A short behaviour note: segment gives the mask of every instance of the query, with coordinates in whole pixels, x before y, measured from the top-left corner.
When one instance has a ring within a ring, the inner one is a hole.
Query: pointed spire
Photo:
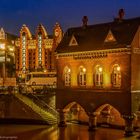
[[[0,39],[6,39],[6,37],[5,32],[3,28],[0,28]]]
[[[23,32],[26,33],[28,38],[31,39],[32,37],[31,33],[28,27],[24,24],[23,24],[21,29],[20,32],[21,36]]]
[[[45,36],[43,37],[47,37],[48,35],[46,30],[44,26],[40,23],[37,27],[36,32],[36,34],[41,33]]]

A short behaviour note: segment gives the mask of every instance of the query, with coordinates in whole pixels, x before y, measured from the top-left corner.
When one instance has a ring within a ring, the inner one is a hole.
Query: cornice
[[[117,48],[119,49],[114,49],[100,50],[90,51],[76,52],[62,53],[56,53],[57,57],[57,58],[62,57],[73,57],[75,59],[87,59],[98,58],[102,58],[107,57],[108,54],[121,53],[121,54],[124,53],[131,54],[131,48]]]

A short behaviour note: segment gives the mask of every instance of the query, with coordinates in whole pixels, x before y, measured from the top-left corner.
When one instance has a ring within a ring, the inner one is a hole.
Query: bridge
[[[131,107],[130,101],[131,99],[131,95],[128,91],[114,90],[106,90],[102,91],[102,89],[98,90],[82,89],[74,89],[66,88],[64,89],[57,89],[56,92],[56,107],[60,114],[60,126],[66,126],[66,121],[70,120],[71,119],[76,120],[79,122],[88,122],[89,128],[89,130],[95,130],[98,124],[102,124],[110,126],[115,126],[120,128],[120,126],[125,126],[125,131],[126,135],[131,135],[133,130],[132,124],[132,120],[136,127],[137,123],[134,119],[134,115],[130,113],[132,112]],[[71,118],[67,116],[71,113],[73,115]]]

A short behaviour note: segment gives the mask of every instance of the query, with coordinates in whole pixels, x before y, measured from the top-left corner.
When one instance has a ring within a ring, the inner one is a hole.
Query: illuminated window
[[[112,80],[112,86],[115,87],[120,87],[121,85],[121,70],[119,65],[117,64],[116,63],[113,67],[112,76],[111,75],[112,79],[111,82]]]
[[[96,65],[95,76],[95,86],[102,86],[103,82],[103,68],[102,67],[98,65],[97,67]]]
[[[25,58],[21,59],[25,62]]]
[[[4,49],[3,50],[5,49],[5,44],[0,44],[0,49]]]
[[[86,84],[86,67],[85,69],[82,65],[79,69],[78,80],[79,87],[80,86],[85,86]]]
[[[65,86],[70,86],[71,84],[71,69],[67,67],[65,67],[64,72],[64,82]]]
[[[26,36],[24,31],[22,34],[22,70],[24,74],[26,69],[26,67],[25,69],[26,63]]]
[[[42,34],[40,32],[38,35],[38,52],[39,62],[38,62],[41,66],[42,62]]]

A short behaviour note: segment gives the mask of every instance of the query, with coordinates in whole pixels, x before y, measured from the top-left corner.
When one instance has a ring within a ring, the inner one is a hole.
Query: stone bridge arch
[[[97,113],[96,112],[98,108],[100,108],[99,111],[102,107],[105,110],[106,107],[111,106],[112,109],[111,112],[115,116],[119,115],[120,124],[122,124],[124,123],[123,118],[125,120],[125,129],[126,135],[128,132],[128,134],[133,132],[133,121],[134,117],[131,113],[131,106],[130,102],[131,98],[131,94],[129,92],[125,91],[116,90],[114,91],[110,91],[106,89],[95,90],[87,89],[74,89],[66,88],[64,89],[57,89],[56,92],[56,107],[59,111],[61,120],[60,123],[62,126],[66,122],[64,118],[66,113],[63,109],[70,103],[75,102],[77,103],[84,108],[85,111],[88,115],[89,130],[93,130],[96,125],[97,120],[98,121],[99,114]],[[108,116],[107,114],[106,121],[107,123],[108,121]],[[123,119],[121,117],[122,115]]]
[[[68,89],[58,90],[57,88],[56,101],[56,108],[58,109],[62,109],[67,105],[72,102],[76,102],[82,106],[86,111],[87,112],[93,112],[99,107],[105,104],[109,104],[118,110],[121,114],[122,115],[127,115],[127,116],[131,115],[131,103],[130,105],[129,100],[131,100],[131,97],[129,93],[115,92],[104,91],[104,94],[102,91],[98,92],[90,90],[74,90]]]
[[[67,113],[66,114],[66,121],[74,121],[79,123],[83,122],[81,123],[88,122],[88,115],[85,109],[81,104],[74,101],[69,103],[63,108],[63,112]]]
[[[125,125],[125,122],[119,110],[114,107],[114,106],[107,103],[105,104],[100,105],[102,106],[97,106],[93,112],[88,112],[85,107],[84,105],[84,107],[79,103],[78,103],[75,101],[71,102],[68,103],[68,104],[64,106],[62,110],[63,110],[64,113],[65,111],[65,118],[67,122],[71,122],[75,121],[73,122],[84,123],[89,123],[89,119],[91,114],[96,114],[97,122],[97,124],[101,125],[108,124],[106,125],[116,126],[120,127]]]
[[[113,106],[109,104],[104,104],[100,106],[98,106],[95,110],[95,111],[97,115],[97,123],[102,124],[106,124],[114,126],[119,126],[117,127],[123,126],[125,125],[125,121],[121,114],[121,113],[118,109]]]

